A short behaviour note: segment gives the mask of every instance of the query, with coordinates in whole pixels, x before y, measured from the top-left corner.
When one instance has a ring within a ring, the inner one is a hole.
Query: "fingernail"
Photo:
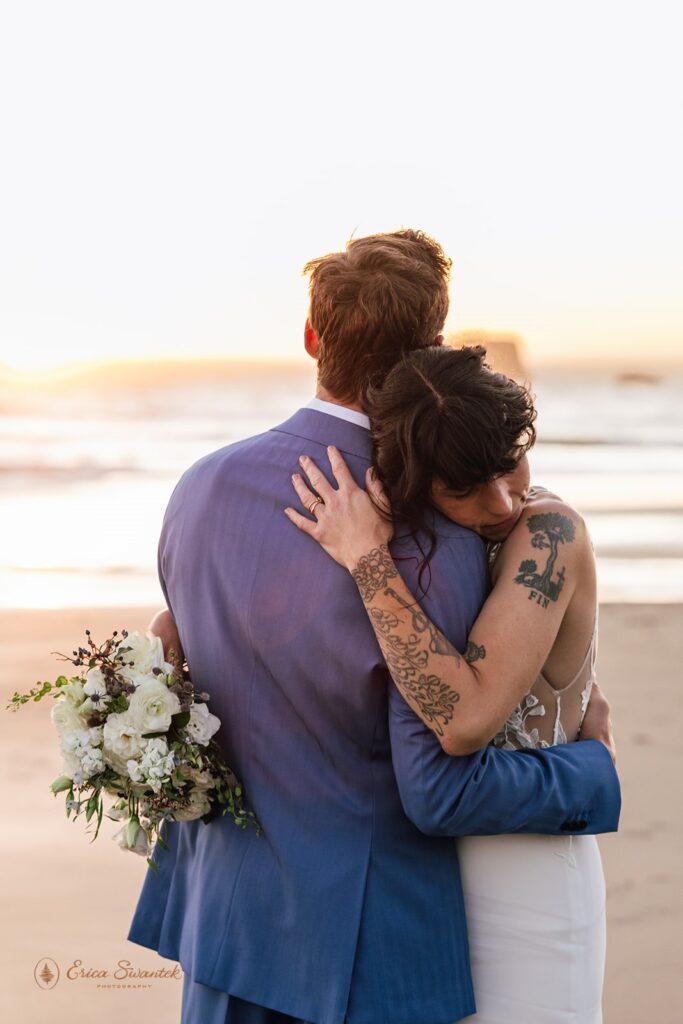
[[[293,482],[295,482],[299,480],[300,478],[298,474],[292,474],[292,476],[291,478]]]
[[[304,464],[307,460],[308,457],[304,455],[302,455],[301,457],[300,455],[299,462],[300,464]]]

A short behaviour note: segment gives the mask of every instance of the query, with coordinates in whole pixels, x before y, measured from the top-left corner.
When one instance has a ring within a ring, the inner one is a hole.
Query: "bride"
[[[428,348],[413,353],[390,372],[381,389],[369,389],[366,403],[373,434],[375,470],[368,473],[366,491],[356,485],[339,450],[328,451],[335,488],[312,459],[302,456],[304,474],[292,479],[298,497],[313,519],[287,508],[288,517],[352,573],[393,679],[404,698],[438,737],[449,755],[466,755],[490,743],[508,749],[529,749],[577,740],[595,681],[597,610],[595,564],[588,531],[578,512],[544,489],[531,488],[527,452],[535,440],[533,403],[527,389],[486,367],[484,348]],[[601,999],[605,954],[605,886],[596,836],[580,835],[588,808],[577,808],[567,836],[508,835],[461,838],[457,841],[466,903],[471,961],[478,1012],[469,1019],[478,1024],[596,1024],[602,1020]],[[426,540],[421,586],[429,587],[429,557],[437,538],[426,517],[429,506],[482,536],[488,545],[492,589],[471,631],[465,653],[458,652],[419,607],[419,595],[410,592],[400,576],[400,536],[388,550],[397,523]]]

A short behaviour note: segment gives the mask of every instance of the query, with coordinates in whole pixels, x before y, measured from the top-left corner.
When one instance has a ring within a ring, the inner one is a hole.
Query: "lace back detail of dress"
[[[595,676],[598,628],[598,613],[596,609],[593,631],[589,646],[580,668],[570,683],[560,689],[555,689],[541,672],[528,694],[512,713],[492,742],[497,747],[509,750],[543,748],[575,740],[581,727],[588,703]]]

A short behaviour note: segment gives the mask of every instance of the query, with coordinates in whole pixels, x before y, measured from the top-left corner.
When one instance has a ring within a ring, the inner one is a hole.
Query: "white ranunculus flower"
[[[141,677],[146,677],[151,675],[154,668],[160,668],[165,674],[173,671],[173,666],[165,661],[161,638],[147,630],[144,635],[137,632],[130,633],[120,646],[119,651],[123,648],[131,648],[120,652],[125,663],[119,668],[119,673],[127,680],[138,684]],[[133,667],[128,663],[134,662]]]
[[[189,796],[189,802],[183,810],[179,810],[173,811],[173,815],[176,821],[190,821],[200,818],[210,810],[211,804],[204,789],[194,788]]]
[[[85,698],[84,685],[80,679],[74,679],[64,686],[60,688],[60,692],[67,701],[76,707],[83,703]]]
[[[79,713],[75,704],[71,702],[68,698],[57,697],[51,709],[50,716],[53,724],[61,736],[88,728],[84,719]]]
[[[141,734],[153,732],[164,732],[168,730],[171,724],[171,717],[180,711],[180,702],[176,694],[171,691],[165,683],[155,678],[151,678],[140,684],[130,697],[129,702],[128,714]]]
[[[129,711],[109,715],[103,727],[103,735],[105,759],[107,754],[113,754],[124,761],[124,769],[126,760],[137,757],[143,751],[144,743],[136,721]]]
[[[190,718],[185,728],[191,740],[205,747],[211,738],[218,730],[221,724],[220,719],[209,712],[207,705],[203,703],[193,704],[190,710]]]

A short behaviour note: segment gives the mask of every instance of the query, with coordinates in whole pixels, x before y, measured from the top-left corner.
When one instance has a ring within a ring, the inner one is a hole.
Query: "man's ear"
[[[318,353],[319,345],[317,336],[310,322],[310,319],[307,318],[305,323],[304,334],[304,346],[307,354],[317,361],[318,358]]]
[[[438,347],[442,347],[444,342],[444,335],[440,334],[435,338],[435,339],[433,343],[434,346]]]

